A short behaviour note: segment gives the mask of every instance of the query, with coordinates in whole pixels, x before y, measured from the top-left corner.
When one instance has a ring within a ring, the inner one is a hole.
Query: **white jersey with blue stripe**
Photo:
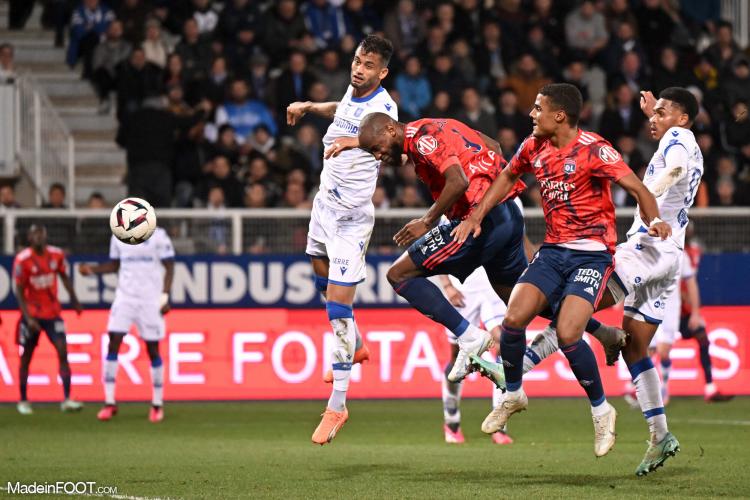
[[[132,301],[149,304],[158,303],[163,287],[164,272],[162,261],[174,259],[175,253],[170,237],[163,228],[157,227],[152,236],[142,243],[135,245],[129,245],[118,240],[113,236],[111,237],[109,258],[120,262],[116,292],[116,299]]]
[[[370,202],[375,189],[378,175],[379,163],[371,154],[359,148],[344,151],[336,157],[325,160],[321,174],[320,189],[326,204],[335,208],[349,209],[363,206]],[[370,113],[377,112],[385,113],[398,121],[397,105],[383,87],[379,87],[371,94],[362,98],[352,97],[353,87],[349,86],[346,93],[337,107],[334,118],[323,139],[323,145],[326,150],[338,137],[357,137],[361,120]]]
[[[677,182],[656,198],[660,213],[660,218],[672,227],[672,233],[671,240],[680,248],[684,248],[685,230],[688,223],[688,211],[693,203],[704,171],[702,154],[693,134],[689,129],[680,127],[672,127],[664,135],[660,141],[658,149],[654,154],[649,164],[643,180],[644,184],[653,191],[652,187],[664,173],[678,167],[683,167],[684,171]],[[646,225],[641,219],[639,206],[635,212],[635,219],[631,228],[628,232],[628,237],[638,233],[646,233]]]

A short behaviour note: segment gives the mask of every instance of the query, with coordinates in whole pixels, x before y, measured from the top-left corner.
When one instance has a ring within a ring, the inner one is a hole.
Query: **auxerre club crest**
[[[437,148],[438,143],[434,136],[426,135],[419,138],[416,145],[417,149],[421,154],[425,156],[430,154],[434,152]]]

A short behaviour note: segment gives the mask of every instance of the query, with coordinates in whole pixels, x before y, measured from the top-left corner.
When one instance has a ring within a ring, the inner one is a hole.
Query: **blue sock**
[[[589,333],[593,333],[595,331],[600,327],[601,327],[601,322],[593,318],[591,318],[588,322],[585,328],[585,331]]]
[[[702,337],[699,341],[699,345],[700,363],[702,367],[704,374],[706,384],[712,383],[712,366],[709,351],[710,344],[708,339],[706,337]]]
[[[526,344],[525,329],[517,329],[508,327],[503,324],[501,328],[500,354],[503,359],[503,363],[506,380],[506,386],[508,391],[516,391],[520,389],[522,384],[523,367]]]
[[[414,308],[427,317],[443,325],[458,337],[465,332],[469,325],[468,321],[450,304],[438,287],[424,277],[416,277],[393,285],[394,290],[408,301]]]
[[[594,354],[589,345],[581,339],[579,341],[560,348],[568,360],[571,368],[577,379],[585,391],[591,403],[592,408],[600,405],[605,401],[605,397],[601,380]]]

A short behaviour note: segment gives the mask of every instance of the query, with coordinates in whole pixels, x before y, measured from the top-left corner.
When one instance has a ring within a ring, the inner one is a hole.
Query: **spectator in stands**
[[[298,151],[302,154],[307,162],[311,167],[311,174],[318,176],[322,168],[322,145],[321,138],[316,129],[311,125],[301,125],[297,131],[296,136],[296,143]]]
[[[270,100],[273,91],[271,82],[268,75],[269,65],[269,57],[259,51],[250,58],[249,69],[246,78],[254,92],[257,99],[266,102]]]
[[[382,186],[377,186],[373,192],[372,201],[373,205],[376,210],[385,210],[390,208],[390,201],[388,198],[385,188]]]
[[[451,55],[447,52],[440,52],[434,59],[433,64],[428,73],[428,77],[431,89],[433,93],[444,91],[448,92],[453,100],[458,100],[462,90],[465,87],[466,83],[461,74],[455,69]],[[406,104],[406,98],[401,95],[401,99],[400,108]]]
[[[273,160],[274,158],[276,143],[275,137],[271,133],[267,126],[263,124],[258,124],[253,130],[251,134],[247,137],[246,144],[252,148],[252,150],[257,152]]]
[[[286,186],[282,202],[282,207],[302,209],[310,208],[311,204],[307,200],[304,186],[298,183],[291,183]]]
[[[25,26],[34,9],[35,0],[9,0],[8,23],[8,30],[22,30]]]
[[[225,217],[217,217],[210,220],[208,227],[208,242],[209,246],[206,250],[222,255],[228,253],[231,235],[231,222]],[[206,207],[209,211],[219,212],[219,216],[226,208],[224,190],[219,186],[212,186],[208,192]]]
[[[425,117],[445,117],[452,118],[455,114],[452,104],[450,95],[445,91],[441,91],[436,93],[429,107],[425,109],[424,114]]]
[[[248,208],[265,208],[269,206],[268,201],[267,189],[264,184],[258,183],[249,184],[245,191],[244,205]]]
[[[275,9],[264,19],[263,36],[263,44],[272,60],[286,60],[290,51],[296,49],[307,53],[314,52],[316,48],[315,40],[307,33],[304,19],[297,9],[297,4],[295,0],[279,0],[275,5]]]
[[[139,108],[144,99],[158,95],[162,88],[162,76],[158,67],[146,61],[144,52],[142,48],[136,47],[132,51],[127,62],[121,66],[117,74],[117,98],[118,104],[117,115],[121,123],[131,114]]]
[[[106,201],[103,195],[99,192],[92,192],[87,201],[86,208],[93,209],[104,209],[108,206]]]
[[[316,44],[319,49],[329,48],[338,46],[345,33],[344,13],[341,7],[328,2],[328,0],[311,0],[303,5],[303,14],[305,19],[305,23],[314,39]]]
[[[197,22],[199,33],[202,35],[210,35],[218,25],[219,15],[212,5],[212,0],[192,0],[193,7],[192,18]]]
[[[462,94],[462,107],[456,115],[456,119],[485,134],[490,137],[495,137],[498,131],[495,119],[490,113],[482,109],[482,105],[479,93],[475,87],[467,87]]]
[[[250,26],[241,26],[239,30],[235,33],[234,37],[227,45],[225,52],[232,67],[240,70],[239,73],[244,73],[248,61],[257,55],[262,54],[262,50],[258,43],[256,29]]]
[[[695,82],[693,75],[681,65],[677,51],[673,46],[667,46],[661,49],[659,65],[655,69],[653,73],[653,79],[652,90],[656,96],[657,94],[667,87],[678,86],[686,87]]]
[[[362,0],[346,0],[343,8],[345,28],[345,32],[353,37],[357,44],[367,35],[382,31],[382,20],[373,7]]]
[[[617,30],[614,33],[615,36],[610,37],[609,41],[603,52],[602,64],[605,70],[608,74],[615,74],[619,71],[622,60],[624,56],[627,52],[636,52],[639,56],[641,60],[645,60],[645,52],[636,35],[636,25],[632,24],[628,21],[624,21],[618,24]]]
[[[13,186],[9,184],[5,184],[0,187],[0,211],[4,211],[10,209],[22,208],[21,207],[16,198],[15,191]]]
[[[317,69],[313,69],[317,80],[325,83],[332,95],[339,96],[343,96],[349,86],[350,80],[350,72],[341,66],[340,57],[338,51],[334,49],[328,49],[323,52]]]
[[[420,61],[427,61],[434,60],[441,54],[446,53],[447,49],[447,35],[443,29],[437,24],[432,24],[428,29],[426,38],[422,42],[417,48],[415,53],[420,59]]]
[[[517,95],[514,90],[507,88],[501,92],[496,114],[496,121],[498,128],[511,128],[519,138],[523,138],[531,133],[532,125],[531,119],[528,115],[519,111]]]
[[[248,0],[230,0],[225,2],[225,5],[219,17],[216,34],[227,46],[232,44],[237,39],[237,35],[242,31],[251,31],[254,39],[259,27],[261,20],[261,15],[260,10],[257,4]]]
[[[401,97],[402,103],[399,109],[402,115],[403,121],[410,121],[421,117],[422,110],[428,106],[432,97],[430,83],[422,71],[421,63],[416,56],[411,56],[406,60],[404,71],[397,76],[395,82],[395,86]]]
[[[481,90],[486,90],[491,87],[491,81],[497,86],[498,81],[502,87],[502,82],[507,78],[508,74],[509,61],[512,55],[502,44],[501,31],[499,24],[494,21],[487,21],[482,28],[482,41],[476,52],[477,67],[483,69],[479,76],[477,84]],[[482,75],[486,72],[487,76]]]
[[[107,38],[95,48],[92,58],[92,81],[100,101],[99,108],[99,114],[109,114],[111,107],[111,93],[117,89],[117,71],[120,64],[126,61],[132,50],[131,43],[123,39],[123,31],[121,21],[115,20],[110,25],[107,31]]]
[[[579,122],[583,125],[589,126],[593,111],[592,103],[590,98],[588,72],[587,63],[583,60],[572,59],[567,65],[563,71],[562,77],[564,82],[576,86],[582,94],[583,104],[579,117]]]
[[[227,87],[229,76],[226,59],[221,56],[214,58],[208,77],[204,80],[197,81],[192,83],[188,98],[188,102],[197,100],[208,99],[216,107],[225,100]]]
[[[66,189],[64,185],[60,183],[54,183],[49,187],[47,201],[43,203],[42,208],[53,209],[66,209]]]
[[[620,137],[624,135],[637,136],[646,118],[640,108],[637,96],[626,83],[622,83],[609,94],[607,108],[602,115],[600,121],[599,133],[606,139],[612,143],[616,143]]]
[[[153,18],[146,21],[146,35],[145,39],[141,45],[143,49],[147,61],[163,69],[166,65],[169,52],[169,48],[164,40],[162,36],[160,20]]]
[[[642,178],[646,168],[646,160],[637,148],[637,143],[635,137],[628,135],[621,135],[614,144],[617,150],[621,155],[626,164],[634,171],[639,178]],[[616,206],[636,206],[637,201],[618,185],[612,187],[613,200]]]
[[[250,99],[247,83],[241,79],[234,79],[230,87],[230,99],[216,110],[215,127],[228,123],[236,130],[238,143],[243,144],[258,125],[265,125],[270,134],[275,136],[277,132],[276,124],[269,110],[262,102]]]
[[[199,27],[197,21],[193,18],[189,18],[184,22],[183,29],[183,35],[182,39],[175,48],[175,53],[180,54],[183,64],[183,71],[187,80],[196,80],[206,76],[211,60],[211,49],[208,43],[200,37]]]
[[[123,24],[123,38],[129,42],[134,46],[138,45],[144,38],[144,29],[149,11],[149,7],[145,4],[143,0],[123,0],[120,5],[116,10],[116,18]]]
[[[292,102],[309,100],[309,93],[310,87],[315,80],[315,76],[307,69],[307,59],[304,53],[300,51],[292,51],[288,60],[288,65],[275,81],[273,85],[275,92],[274,98],[276,115],[279,119],[284,128],[286,128],[286,107]]]
[[[501,28],[503,32],[503,38],[506,46],[511,46],[518,47],[522,46],[525,38],[525,33],[524,29],[527,23],[527,16],[526,11],[521,4],[522,0],[497,0],[495,10],[496,16],[500,23]]]
[[[609,35],[606,28],[604,16],[596,10],[594,0],[583,0],[577,8],[569,13],[565,20],[565,34],[568,47],[574,55],[581,56],[589,60],[593,61],[606,45]]]
[[[0,46],[0,83],[10,82],[14,81],[16,75],[14,57],[14,47],[9,43],[2,43]]]
[[[518,137],[515,132],[514,129],[505,127],[499,130],[497,137],[499,143],[502,151],[503,156],[508,162],[513,157],[519,144],[518,141]]]
[[[750,102],[750,60],[747,56],[741,55],[737,57],[732,66],[732,73],[725,78],[720,87],[720,94],[724,96],[723,104],[726,111],[726,117],[731,116],[731,110],[733,105],[738,101]]]
[[[728,21],[722,21],[717,24],[715,38],[715,42],[710,45],[704,52],[704,54],[713,67],[717,69],[720,74],[730,72],[732,68],[732,64],[741,52],[740,48],[734,39],[733,32],[733,25]]]
[[[626,83],[634,93],[638,93],[642,89],[647,89],[651,87],[648,71],[640,57],[637,53],[632,51],[624,54],[620,66],[620,70],[608,78],[608,84],[611,89],[622,83]]]
[[[404,185],[400,192],[397,201],[397,206],[404,208],[418,208],[423,207],[426,205],[417,188],[413,185]]]
[[[229,207],[240,207],[243,205],[244,191],[242,183],[237,178],[227,157],[221,156],[217,156],[212,160],[210,173],[205,181],[204,202],[208,204],[211,188],[219,186],[223,192],[224,203]]]
[[[414,53],[425,32],[425,28],[423,20],[416,11],[414,0],[400,0],[395,8],[387,12],[384,19],[384,35],[392,42],[394,49],[394,53],[401,61],[405,60],[408,55]]]
[[[115,18],[114,13],[104,5],[100,4],[100,0],[83,0],[74,11],[71,19],[70,34],[66,63],[73,68],[81,58],[83,62],[83,77],[89,79],[91,75],[91,59],[95,48],[106,32],[110,24]]]
[[[638,32],[640,40],[647,52],[647,58],[651,61],[658,61],[660,48],[670,43],[675,25],[675,21],[664,8],[665,3],[660,0],[642,0],[639,6],[634,13],[638,21]]]
[[[467,81],[476,82],[477,71],[473,55],[472,49],[468,42],[463,38],[459,38],[452,44],[451,53],[454,61],[454,65],[458,71],[462,74]]]
[[[516,63],[510,75],[505,82],[508,87],[514,90],[518,98],[519,110],[523,113],[529,113],[534,103],[539,89],[550,81],[544,74],[537,62],[531,54],[527,53],[522,55]]]

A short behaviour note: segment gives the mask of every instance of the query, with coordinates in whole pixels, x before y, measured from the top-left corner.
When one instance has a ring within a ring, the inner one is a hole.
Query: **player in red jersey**
[[[570,84],[549,84],[541,89],[530,115],[534,123],[533,131],[469,217],[453,231],[458,242],[481,235],[483,218],[496,203],[510,192],[523,173],[533,172],[540,185],[546,224],[545,241],[511,294],[501,336],[501,352],[508,391],[505,401],[490,414],[483,424],[483,431],[491,432],[504,426],[512,414],[525,410],[529,403],[522,387],[523,358],[526,348],[525,329],[535,316],[550,307],[556,316],[558,344],[569,362],[572,370],[590,400],[595,431],[595,456],[604,456],[614,446],[616,411],[606,400],[593,351],[582,339],[583,331],[604,294],[607,282],[613,270],[613,255],[616,242],[615,215],[608,182],[615,181],[637,199],[651,234],[666,238],[672,229],[660,220],[655,198],[622,160],[609,143],[597,135],[580,130],[577,125],[582,103],[581,93]]]
[[[501,298],[507,300],[514,284],[528,264],[524,251],[524,224],[520,210],[512,201],[494,204],[484,222],[482,236],[458,243],[451,238],[450,233],[470,212],[473,206],[479,201],[506,164],[495,141],[458,121],[450,119],[425,119],[403,124],[382,113],[372,113],[361,122],[358,138],[359,147],[373,154],[377,160],[392,164],[400,159],[403,153],[413,163],[418,176],[430,189],[434,203],[421,218],[410,221],[393,237],[396,244],[409,248],[389,269],[387,277],[396,292],[423,314],[443,325],[456,336],[460,351],[447,376],[452,383],[462,380],[470,369],[469,354],[481,354],[493,343],[489,333],[471,324],[448,301],[437,286],[428,280],[427,276],[449,274],[462,281],[478,267],[483,266],[493,287]],[[511,198],[526,186],[521,182],[517,182],[506,198]],[[446,215],[449,221],[438,225],[441,215]]]
[[[29,228],[28,237],[30,246],[16,255],[13,265],[13,271],[16,287],[16,296],[22,316],[19,323],[18,342],[22,347],[19,371],[20,401],[17,406],[19,413],[26,415],[34,413],[27,398],[27,382],[30,363],[43,329],[57,351],[59,364],[59,374],[63,383],[64,399],[61,405],[61,411],[79,411],[83,406],[70,398],[71,372],[67,357],[67,347],[64,324],[60,316],[61,306],[57,294],[57,277],[59,276],[69,295],[74,309],[80,314],[82,309],[67,273],[67,265],[62,250],[56,247],[47,245],[47,230],[42,226],[34,224]]]

